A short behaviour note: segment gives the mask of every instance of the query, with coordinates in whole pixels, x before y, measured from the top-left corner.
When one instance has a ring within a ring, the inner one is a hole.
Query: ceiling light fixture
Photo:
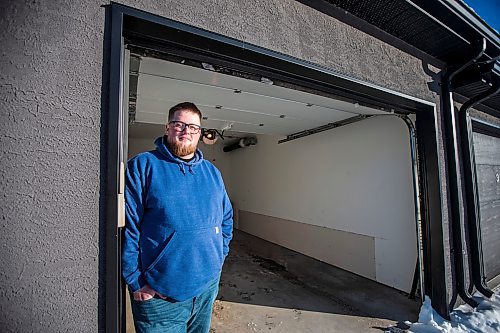
[[[213,129],[203,128],[202,131],[202,140],[205,144],[209,145],[213,145],[217,141],[218,137],[221,137],[224,141],[223,133],[219,132],[217,129]]]

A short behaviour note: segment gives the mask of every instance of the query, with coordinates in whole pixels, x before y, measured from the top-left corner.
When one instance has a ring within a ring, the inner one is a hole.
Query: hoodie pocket
[[[189,289],[196,288],[206,283],[219,274],[223,263],[223,239],[220,225],[194,230],[182,230],[176,231],[160,254],[147,269],[145,273],[154,285],[160,285],[166,288],[173,287],[184,289]],[[170,290],[167,295],[173,295]]]
[[[178,234],[175,230],[172,234],[166,241],[163,248],[155,259],[148,267],[145,272],[149,271],[150,270],[157,265],[159,261],[163,258],[169,249],[175,242],[175,239],[177,235]]]

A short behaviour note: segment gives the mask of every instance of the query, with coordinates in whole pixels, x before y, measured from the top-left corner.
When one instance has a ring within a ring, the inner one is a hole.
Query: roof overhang
[[[477,52],[477,47],[485,38],[486,42],[486,50],[479,60],[455,79],[459,87],[454,91],[468,99],[487,90],[498,79],[500,72],[496,69],[500,63],[500,35],[468,6],[463,1],[449,0],[426,1],[422,0],[309,0],[298,0],[303,3],[354,26],[359,29],[419,57],[431,59],[437,64],[451,68],[466,62]],[[500,112],[500,99],[497,95],[481,103],[491,109]],[[368,23],[360,25],[359,20]]]

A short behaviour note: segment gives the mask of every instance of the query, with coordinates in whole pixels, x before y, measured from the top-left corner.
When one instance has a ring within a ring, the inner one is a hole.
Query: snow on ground
[[[478,307],[473,309],[467,305],[461,305],[450,313],[451,321],[447,321],[437,314],[432,308],[430,299],[426,296],[424,303],[421,308],[418,322],[414,323],[406,322],[411,327],[405,332],[420,333],[485,333],[500,332],[500,290],[499,288],[489,300],[479,294],[474,297],[479,303]]]

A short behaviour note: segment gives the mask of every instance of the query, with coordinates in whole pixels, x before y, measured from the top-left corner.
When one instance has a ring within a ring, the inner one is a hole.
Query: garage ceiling
[[[210,65],[205,64],[203,69],[158,59],[142,57],[138,72],[132,75],[138,75],[135,123],[165,124],[170,107],[180,102],[187,101],[194,102],[200,109],[204,117],[202,123],[204,127],[235,132],[280,135],[284,136],[308,129],[339,121],[359,115],[383,114],[387,112],[363,106],[274,85],[270,81],[265,79],[261,82],[219,73],[210,69]]]

